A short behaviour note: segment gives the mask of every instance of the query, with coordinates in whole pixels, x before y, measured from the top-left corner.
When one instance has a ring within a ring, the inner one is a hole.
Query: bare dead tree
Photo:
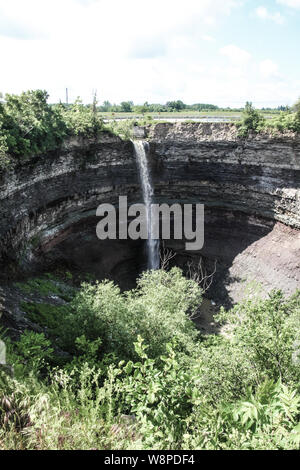
[[[217,260],[214,261],[214,267],[211,273],[208,273],[203,261],[203,259],[200,255],[198,262],[191,260],[186,263],[187,268],[186,273],[186,277],[191,280],[197,283],[201,289],[203,294],[209,290],[213,282],[217,269]],[[169,267],[171,260],[177,256],[177,253],[170,249],[166,247],[162,241],[162,248],[160,252],[161,269],[167,271]],[[188,314],[191,320],[195,320],[201,316],[200,304],[196,311],[188,312]]]
[[[201,256],[197,264],[192,261],[187,262],[187,277],[190,279],[195,281],[201,288],[203,292],[207,292],[210,288],[212,284],[217,268],[217,259],[214,263],[214,268],[212,273],[208,274],[203,262],[203,258]]]
[[[172,250],[168,248],[166,248],[164,243],[162,243],[162,249],[160,252],[161,269],[166,271],[169,267],[170,261],[176,257],[176,253]]]
[[[200,286],[204,293],[208,291],[212,284],[217,268],[217,259],[214,263],[214,269],[209,275],[206,268],[204,265],[202,256],[200,257],[198,263],[196,263],[193,261],[187,261],[187,278],[196,282]],[[164,243],[162,243],[162,248],[160,252],[161,270],[168,270],[171,260],[177,256],[177,253],[170,249],[166,247]]]
[[[191,261],[187,262],[187,278],[192,280],[197,283],[202,290],[203,294],[209,290],[213,282],[214,276],[216,272],[217,268],[217,260],[215,260],[214,265],[213,271],[209,274],[203,262],[203,258],[200,256],[198,263]],[[196,310],[196,311],[190,314],[190,318],[194,321],[201,317],[201,305]]]

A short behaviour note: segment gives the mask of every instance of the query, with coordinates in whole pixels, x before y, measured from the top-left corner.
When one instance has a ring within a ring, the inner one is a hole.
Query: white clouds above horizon
[[[247,64],[251,58],[251,54],[235,45],[230,44],[232,45],[223,46],[220,50],[220,53],[227,57],[233,64],[241,66]]]
[[[238,36],[233,43],[217,36],[223,24],[243,8],[243,0],[186,0],[184,6],[180,0],[153,0],[146,10],[139,0],[109,0],[42,0],[0,0],[0,18],[5,17],[5,22],[0,20],[1,91],[18,93],[24,89],[45,88],[50,92],[52,102],[64,98],[65,88],[69,88],[71,100],[80,94],[86,103],[91,100],[92,90],[97,88],[100,101],[107,99],[113,102],[131,99],[137,103],[150,102],[165,102],[171,99],[182,99],[188,103],[207,101],[226,106],[244,102],[248,99],[257,100],[266,104],[277,99],[279,104],[294,100],[298,84],[297,80],[279,77],[277,60],[269,54],[256,60],[256,52],[249,47],[240,47]],[[259,22],[266,10],[260,10],[261,17],[253,21]]]
[[[293,8],[300,9],[300,0],[276,0],[276,1],[278,4],[287,6]]]
[[[257,17],[263,20],[270,20],[278,24],[283,24],[285,20],[283,16],[278,12],[272,13],[269,12],[267,8],[263,6],[260,6],[256,8],[255,12]]]
[[[279,68],[277,64],[271,60],[270,59],[266,59],[266,60],[260,62],[259,66],[260,70],[260,72],[263,78],[274,78],[278,77]]]

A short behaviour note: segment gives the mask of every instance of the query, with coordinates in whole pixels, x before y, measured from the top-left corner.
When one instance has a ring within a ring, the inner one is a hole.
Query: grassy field
[[[189,111],[185,110],[180,112],[170,112],[150,113],[140,114],[132,112],[133,113],[121,113],[101,112],[99,116],[106,120],[121,119],[136,119],[147,118],[163,120],[166,119],[194,119],[217,118],[226,118],[234,120],[240,119],[242,115],[242,112],[232,111],[215,111],[205,112]],[[271,117],[279,113],[272,111],[261,111],[265,117]]]

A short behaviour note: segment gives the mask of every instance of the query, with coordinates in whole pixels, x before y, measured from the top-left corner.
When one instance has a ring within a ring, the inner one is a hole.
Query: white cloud
[[[220,53],[228,58],[233,64],[240,65],[244,65],[248,63],[251,58],[251,54],[235,45],[228,45],[220,49]]]
[[[153,0],[146,14],[143,3],[139,0],[109,0],[25,0],[0,0],[0,15],[16,27],[6,26],[0,19],[1,83],[0,91],[18,93],[25,89],[44,88],[49,91],[51,101],[64,100],[65,88],[68,87],[71,101],[80,95],[85,102],[91,101],[93,89],[97,89],[100,102],[106,99],[115,102],[131,99],[137,103],[148,101],[163,102],[173,99],[181,99],[188,103],[197,102],[210,102],[226,106],[244,104],[247,100],[268,102],[277,99],[279,103],[292,102],[297,97],[300,87],[299,81],[294,83],[288,75],[285,81],[276,75],[276,69],[269,64],[261,65],[255,61],[255,49],[251,49],[251,53],[235,44],[226,44],[220,49],[218,43],[223,22],[227,21],[230,15],[242,2],[233,0],[188,0],[183,7],[182,0]]]
[[[266,7],[262,6],[256,8],[255,12],[257,17],[263,20],[269,20],[273,21],[278,24],[283,24],[284,22],[284,17],[278,12],[271,14],[273,13],[269,13],[268,9]]]
[[[278,71],[279,69],[278,64],[269,59],[267,59],[265,60],[260,62],[259,67],[262,77],[267,78],[278,77]]]
[[[122,0],[52,0],[9,0],[0,0],[0,19],[5,12],[5,17],[15,24],[16,28],[8,27],[0,20],[0,40],[1,62],[8,65],[1,69],[1,92],[18,92],[30,88],[45,88],[49,90],[52,102],[64,97],[64,89],[69,86],[71,99],[80,94],[85,101],[90,101],[92,89],[98,88],[99,99],[109,99],[115,101],[130,99],[143,102],[151,97],[152,83],[157,90],[161,81],[166,100],[172,94],[178,97],[183,79],[177,79],[179,66],[187,67],[201,57],[203,44],[202,36],[210,37],[210,31],[219,21],[223,21],[240,2],[236,0],[188,0],[188,5],[184,9],[180,0],[152,0],[151,5],[146,14],[141,0],[131,0],[127,3]],[[169,85],[169,93],[163,83],[174,83],[174,91]],[[157,67],[163,59],[164,68]],[[185,65],[179,65],[182,57]],[[178,93],[174,92],[178,84]]]
[[[215,38],[209,35],[203,35],[202,38],[204,41],[209,42],[214,42],[216,41]]]
[[[277,3],[283,5],[293,8],[300,9],[300,0],[277,0]]]

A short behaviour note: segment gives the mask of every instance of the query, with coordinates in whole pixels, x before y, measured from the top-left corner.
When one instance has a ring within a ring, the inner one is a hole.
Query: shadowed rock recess
[[[259,135],[243,139],[238,137],[235,125],[220,123],[165,123],[147,129],[150,152],[149,157],[155,189],[155,202],[205,203],[205,244],[201,254],[209,271],[217,259],[217,272],[210,293],[211,297],[226,304],[239,300],[243,294],[248,281],[255,280],[263,284],[266,290],[279,287],[288,294],[300,287],[300,137],[294,134],[277,136]],[[97,141],[70,140],[61,150],[23,163],[0,177],[0,252],[1,276],[5,279],[23,274],[50,270],[58,265],[93,273],[100,279],[107,278],[115,279],[125,289],[133,286],[135,278],[145,265],[144,243],[140,241],[99,241],[96,236],[96,209],[100,203],[118,204],[118,197],[127,195],[129,203],[142,202],[142,195],[132,143],[106,133]],[[166,244],[177,252],[175,263],[184,268],[189,259],[199,259],[199,252],[184,252],[184,242],[172,240]]]

